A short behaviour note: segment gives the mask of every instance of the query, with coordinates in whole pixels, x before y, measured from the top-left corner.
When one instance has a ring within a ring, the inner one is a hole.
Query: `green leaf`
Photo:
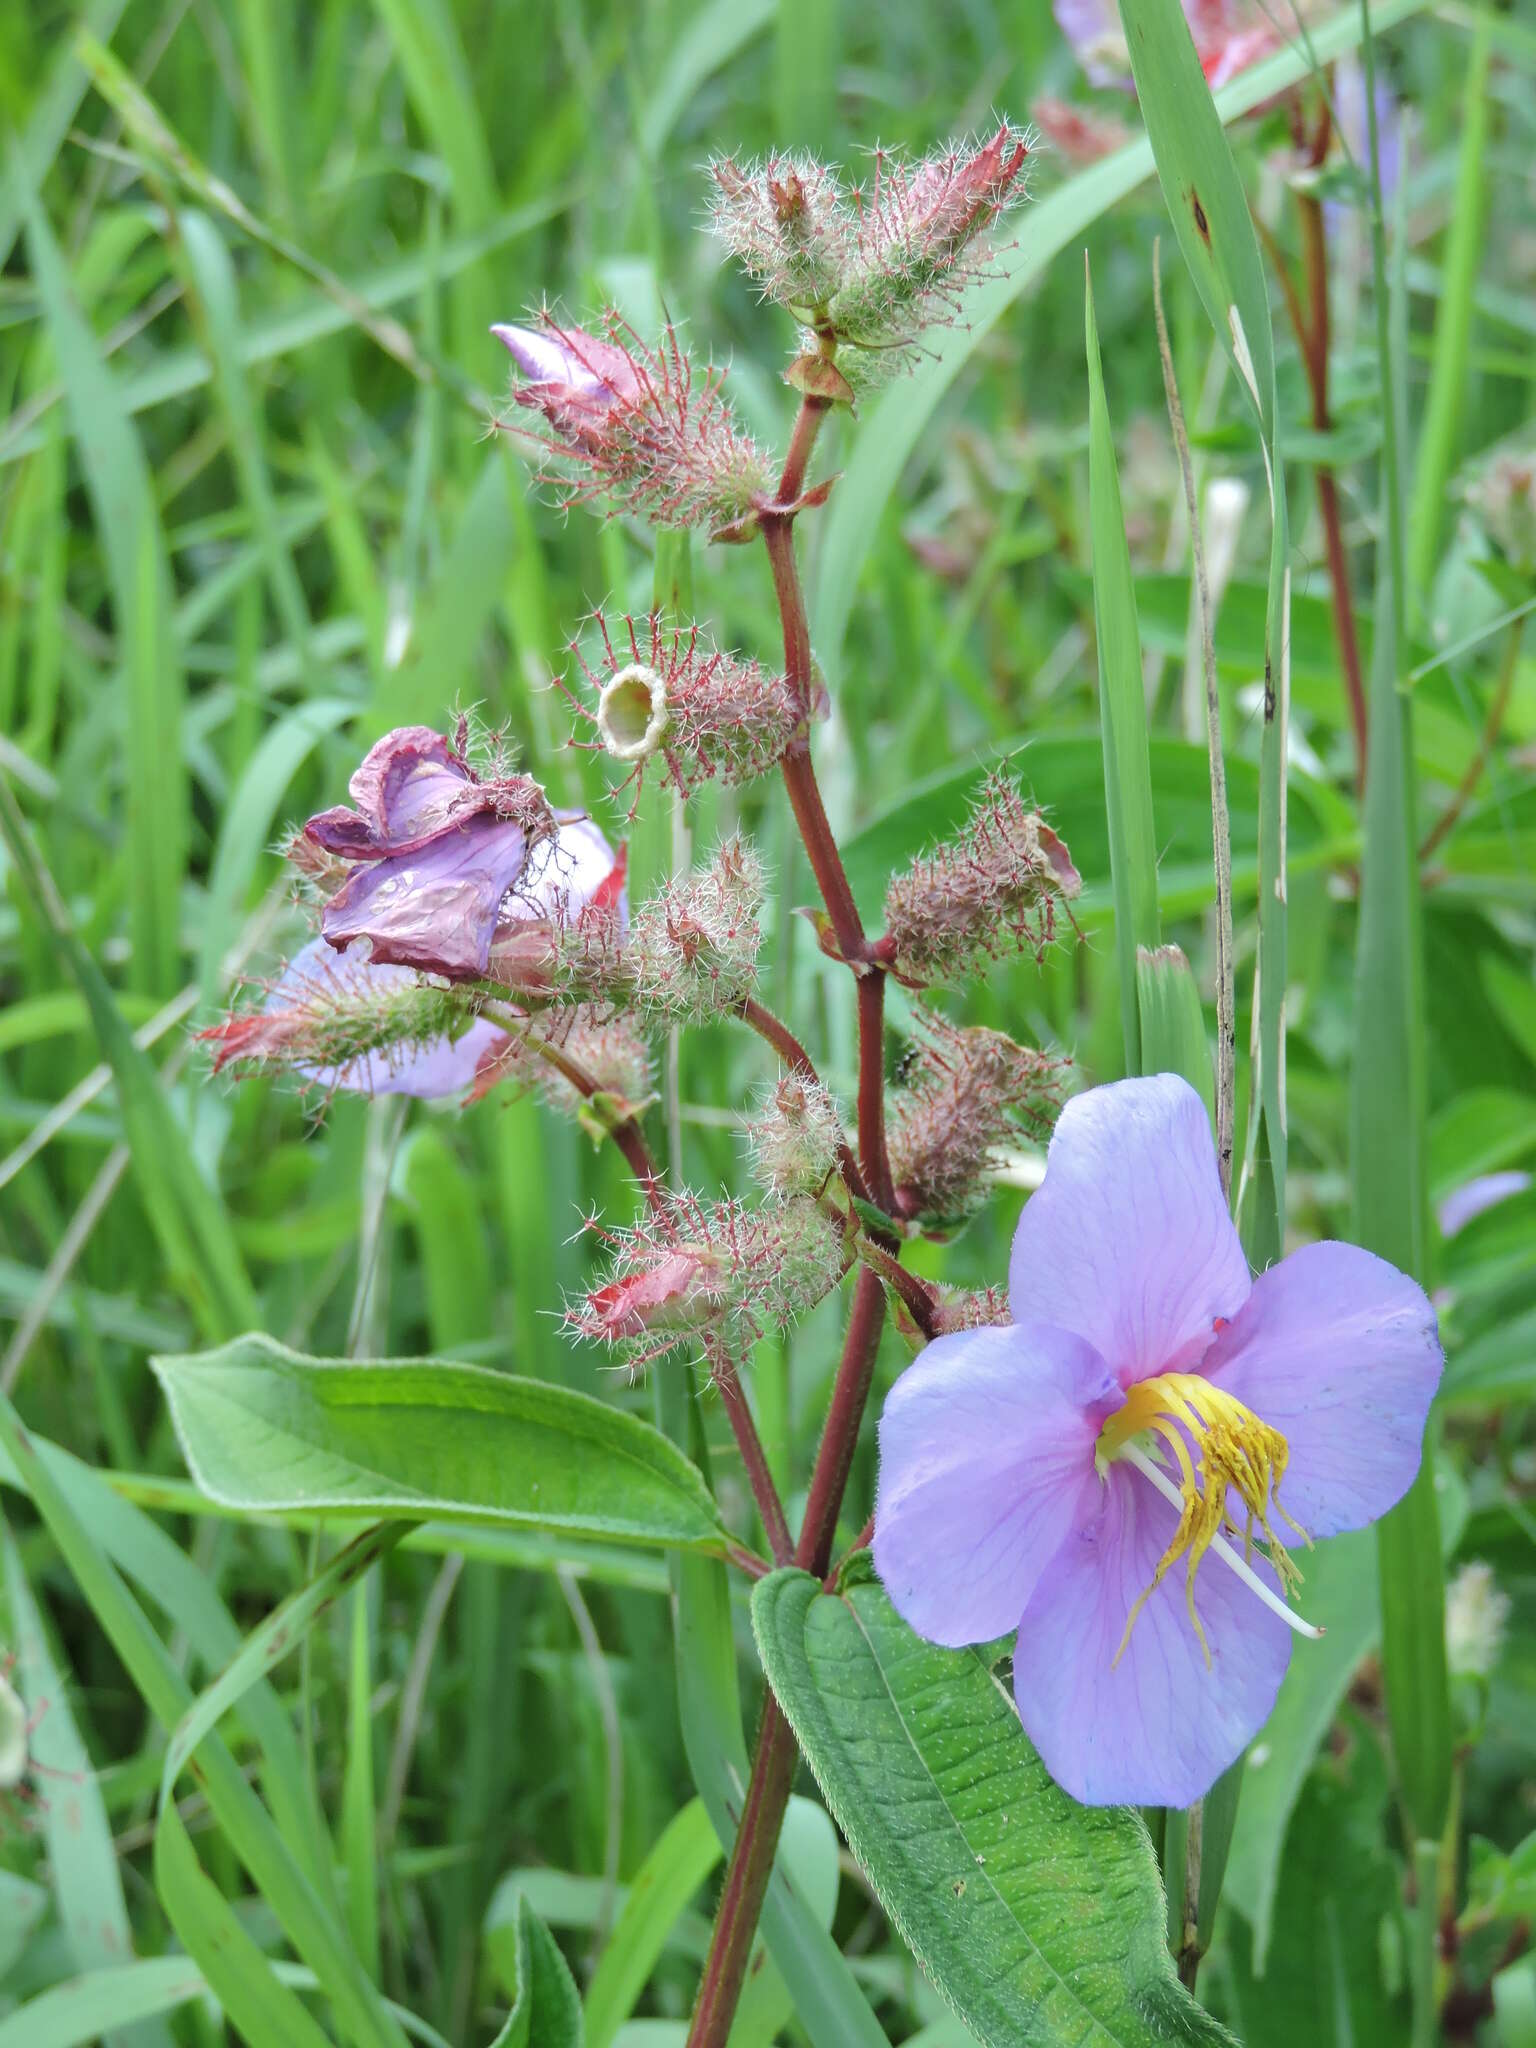
[[[1528,1957],[1496,1974],[1492,1982],[1495,2032],[1501,2048],[1536,2048],[1536,1960]]]
[[[1437,563],[1440,530],[1468,388],[1474,295],[1483,247],[1490,187],[1487,169],[1489,26],[1486,18],[1478,18],[1463,87],[1457,179],[1447,224],[1441,290],[1437,295],[1432,370],[1417,447],[1408,530],[1408,592],[1414,594],[1410,608],[1426,611]]]
[[[48,1988],[0,2021],[0,2048],[96,2048],[105,2027],[153,2018],[207,1994],[210,1988],[201,1971],[184,1955],[168,1955],[89,1972]],[[270,1968],[280,1983],[310,1992],[317,1988],[316,1974],[301,1963],[273,1962]],[[442,2037],[418,2017],[393,2004],[388,2008],[406,2031],[432,2048],[448,2048]]]
[[[188,825],[188,798],[182,748],[183,678],[170,631],[171,577],[150,472],[119,386],[74,295],[68,270],[40,203],[27,208],[27,238],[33,275],[56,353],[112,594],[113,617],[126,674],[127,696],[124,711],[128,798],[127,864],[132,951],[130,974],[134,987],[166,996],[178,985],[180,892]]]
[[[1215,1104],[1213,1064],[1199,992],[1190,963],[1180,947],[1171,945],[1152,951],[1138,947],[1136,966],[1143,1072],[1149,1074],[1169,1072],[1180,1074],[1201,1096],[1213,1121]]]
[[[342,1936],[327,1899],[294,1857],[234,1757],[215,1734],[208,1735],[199,1764],[203,1787],[214,1817],[297,1950],[309,1962],[334,2005],[339,2025],[356,2048],[401,2048],[403,2036]],[[0,1393],[0,1446],[34,1503],[102,1629],[157,1722],[170,1730],[194,1703],[183,1675],[80,1513],[77,1493],[61,1482],[51,1461],[23,1428],[10,1402]],[[190,1882],[191,1870],[176,1861],[172,1842],[171,1888],[187,1895],[189,1914],[207,1915],[213,1908]],[[210,1925],[209,1940],[220,1941],[220,1928]]]
[[[582,2008],[577,1990],[556,1942],[523,1896],[516,1901],[512,1954],[516,1990],[511,2011],[492,2048],[583,2048]]]
[[[0,1870],[0,1985],[27,1945],[48,1906],[48,1893],[43,1887],[8,1870]]]
[[[729,1593],[724,1568],[713,1562],[685,1555],[672,1560],[676,1619],[675,1641],[680,1719],[690,1770],[724,1849],[733,1843],[749,1770],[737,1686]],[[795,2011],[814,2048],[884,2048],[887,2037],[842,1954],[791,1871],[781,1843],[759,1923],[769,1951],[791,1990]]]
[[[1091,278],[1085,263],[1085,318],[1089,395],[1089,459],[1094,611],[1098,656],[1105,806],[1108,824],[1126,1073],[1144,1073],[1138,1012],[1138,951],[1158,948],[1161,936],[1157,891],[1157,859],[1141,648],[1134,587],[1096,326]]]
[[[1382,1962],[1387,1939],[1402,1932],[1397,1873],[1381,1840],[1387,1787],[1379,1753],[1368,1739],[1356,1744],[1347,1778],[1319,1773],[1308,1781],[1288,1837],[1275,1912],[1274,1937],[1266,1970],[1260,1979],[1240,1937],[1231,1943],[1233,2018],[1246,2048],[1290,2048],[1303,2041],[1311,2048],[1357,2048],[1357,2044],[1402,2042],[1408,2038],[1406,2000],[1389,1990]]]
[[[1257,1975],[1265,1972],[1286,1837],[1303,1785],[1362,1661],[1377,1647],[1381,1632],[1375,1540],[1365,1529],[1322,1542],[1305,1555],[1302,1606],[1307,1618],[1326,1630],[1320,1641],[1296,1645],[1273,1711],[1248,1755],[1228,1865],[1227,1892],[1252,1929],[1252,1968]],[[1458,1541],[1465,1518],[1463,1493],[1447,1483],[1442,1492],[1447,1551]]]
[[[721,1551],[727,1539],[718,1511],[696,1467],[651,1426],[584,1393],[466,1365],[427,1360],[361,1362],[306,1358],[259,1334],[251,1334],[213,1351],[151,1361],[166,1393],[187,1463],[201,1489],[213,1499],[246,1512],[312,1508],[469,1519],[579,1533],[616,1542]]]
[[[753,1592],[753,1621],[765,1669],[838,1823],[886,1909],[932,1983],[985,2048],[1075,2042],[1080,2048],[1226,2040],[1222,2030],[1180,1987],[1164,1943],[1164,1904],[1149,1841],[1133,1811],[1079,1807],[1055,1786],[1021,1729],[1011,1700],[980,1654],[924,1644],[896,1615],[882,1589],[870,1582],[829,1597],[811,1576],[791,1569],[769,1575]]]
[[[20,1554],[8,1527],[0,1520],[0,1560],[3,1564],[3,1609],[10,1617],[5,1639],[16,1658],[15,1682],[25,1703],[35,1711],[45,1706],[28,1745],[33,1762],[71,1788],[67,1800],[49,1799],[41,1805],[37,1825],[45,1840],[61,1928],[72,1967],[82,1971],[116,1959],[132,1949],[132,1937],[109,1821],[94,1764],[72,1713],[68,1690],[48,1642],[41,1614],[23,1570]]]

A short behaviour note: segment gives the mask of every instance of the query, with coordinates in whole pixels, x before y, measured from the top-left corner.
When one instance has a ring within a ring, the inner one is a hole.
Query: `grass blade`
[[[1085,315],[1089,394],[1089,450],[1094,612],[1098,650],[1105,790],[1126,1073],[1144,1072],[1138,1002],[1137,950],[1156,950],[1161,938],[1157,893],[1157,865],[1145,697],[1135,592],[1101,363],[1090,273],[1085,262]]]
[[[1375,639],[1368,688],[1368,745],[1356,968],[1356,1040],[1351,1102],[1354,1233],[1360,1243],[1416,1277],[1425,1277],[1427,1174],[1422,964],[1410,696],[1397,686],[1407,596],[1398,403],[1400,367],[1393,340],[1374,90],[1374,51],[1367,0],[1362,0],[1373,194],[1372,233],[1377,348],[1382,386],[1382,510]],[[1445,1651],[1441,1547],[1431,1465],[1427,1457],[1412,1490],[1378,1526],[1383,1632],[1383,1666],[1393,1747],[1405,1802],[1419,1837],[1439,1838],[1450,1801],[1452,1728]]]
[[[1236,371],[1258,426],[1271,502],[1272,536],[1264,647],[1264,719],[1261,745],[1259,933],[1254,995],[1249,1140],[1242,1185],[1244,1239],[1250,1262],[1261,1270],[1281,1254],[1285,1213],[1286,1133],[1284,1040],[1287,975],[1286,892],[1286,802],[1290,586],[1285,480],[1280,442],[1273,334],[1264,269],[1246,195],[1181,8],[1175,0],[1120,0],[1138,96],[1174,231],[1218,340]]]
[[[221,1339],[258,1320],[255,1299],[220,1196],[203,1178],[148,1056],[138,1048],[99,968],[79,940],[6,781],[0,775],[0,830],[24,889],[87,1006],[96,1035],[117,1082],[125,1135],[131,1150],[135,1174],[171,1280],[184,1295],[209,1338]]]
[[[187,839],[188,795],[182,752],[182,678],[170,631],[170,576],[149,469],[118,388],[75,296],[64,260],[40,203],[27,208],[27,235],[32,271],[56,354],[100,544],[108,567],[118,645],[128,679],[126,734],[128,801],[127,862],[132,986],[164,997],[180,984],[179,908]]]
[[[1490,30],[1486,16],[1476,18],[1462,101],[1461,144],[1454,197],[1450,211],[1435,332],[1432,370],[1419,439],[1408,528],[1407,590],[1422,608],[1432,588],[1447,486],[1456,457],[1457,439],[1467,387],[1474,296],[1483,246],[1489,186],[1486,153],[1489,114],[1488,81]]]

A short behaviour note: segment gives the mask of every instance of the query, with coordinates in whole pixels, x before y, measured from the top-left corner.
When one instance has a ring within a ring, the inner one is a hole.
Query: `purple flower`
[[[571,921],[589,903],[621,895],[623,871],[600,831],[580,814],[559,819],[534,781],[520,776],[478,777],[457,748],[427,727],[392,730],[371,749],[349,784],[356,809],[340,806],[310,818],[303,832],[311,843],[354,869],[322,911],[321,933],[339,951],[366,937],[374,964],[395,964],[458,979],[485,977],[499,934],[541,920]]]
[[[1189,1805],[1237,1757],[1270,1712],[1296,1630],[1315,1634],[1284,1603],[1300,1579],[1285,1539],[1325,1537],[1376,1519],[1406,1491],[1420,1463],[1424,1423],[1443,1363],[1434,1313],[1421,1288],[1377,1257],[1342,1242],[1310,1245],[1252,1281],[1222,1193],[1206,1110],[1184,1080],[1168,1075],[1093,1089],[1069,1103],[1058,1121],[1041,1187],[1025,1207],[1010,1258],[1011,1326],[965,1330],[934,1340],[891,1390],[881,1421],[874,1560],[895,1606],[921,1635],[949,1646],[985,1642],[1017,1627],[1013,1681],[1022,1722],[1055,1778],[1081,1802]]]
[[[1442,1200],[1436,1212],[1441,1235],[1447,1239],[1456,1235],[1481,1213],[1532,1187],[1532,1175],[1527,1171],[1511,1169],[1478,1177],[1462,1185]]]
[[[1267,19],[1259,0],[1182,0],[1183,10],[1203,69],[1213,91],[1230,81],[1238,72],[1281,44],[1285,37]],[[1056,19],[1092,83],[1099,85],[1129,85],[1131,66],[1116,0],[1053,0]]]
[[[552,323],[542,331],[509,324],[492,325],[491,333],[507,347],[524,379],[513,391],[517,403],[540,411],[554,431],[586,453],[595,452],[609,411],[621,400],[633,405],[642,398],[643,384],[634,360],[623,348],[573,327],[564,329]]]

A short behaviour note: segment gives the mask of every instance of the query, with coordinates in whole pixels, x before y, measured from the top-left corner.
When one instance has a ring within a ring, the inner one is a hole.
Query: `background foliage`
[[[647,330],[668,310],[720,361],[761,439],[783,436],[782,330],[702,235],[700,163],[714,150],[926,144],[1080,86],[1070,51],[1038,0],[860,10],[800,0],[495,7],[470,0],[99,0],[81,10],[1,7],[0,764],[12,801],[0,924],[0,1307],[11,1324],[0,1377],[28,1424],[5,1438],[3,1639],[19,1652],[41,1802],[0,1808],[0,2044],[227,2039],[182,1952],[200,1926],[229,1959],[219,1998],[250,2040],[398,2039],[391,2000],[458,2044],[565,1995],[549,1929],[584,1995],[588,2044],[680,2041],[718,1862],[675,1689],[666,1564],[649,1553],[493,1524],[416,1527],[365,1577],[342,1532],[263,1502],[251,1443],[220,1508],[194,1491],[149,1354],[178,1355],[257,1329],[303,1353],[434,1356],[535,1377],[649,1416],[651,1396],[568,1347],[550,1312],[587,1274],[580,1212],[630,1213],[621,1164],[528,1100],[494,1099],[473,1117],[339,1098],[316,1129],[291,1091],[210,1084],[188,1030],[212,1016],[232,975],[267,972],[301,932],[269,850],[284,822],[334,799],[368,737],[463,706],[508,727],[551,792],[614,821],[594,756],[568,750],[563,645],[593,602],[649,607],[650,537],[539,506],[516,454],[485,431],[505,370],[486,328],[547,297],[578,315],[608,295]],[[1025,265],[1047,207],[1065,246],[929,369],[830,437],[845,480],[808,538],[814,636],[839,707],[815,744],[865,916],[893,866],[958,817],[981,763],[1011,753],[1085,875],[1081,942],[993,975],[967,1014],[1070,1052],[1089,1081],[1123,1070],[1096,674],[1080,245],[1088,246],[1144,650],[1161,921],[1211,987],[1211,827],[1182,510],[1148,309],[1158,187],[1044,156],[1007,265]],[[1412,125],[1392,261],[1402,292],[1408,576],[1394,678],[1409,684],[1421,839],[1474,759],[1526,582],[1494,555],[1453,479],[1531,415],[1536,31],[1527,15],[1398,6],[1380,59]],[[1250,2043],[1407,2038],[1409,1829],[1384,1721],[1375,1543],[1351,1536],[1312,1561],[1306,1609],[1331,1632],[1292,1672],[1245,1782],[1206,1999]],[[1536,2039],[1536,1987],[1514,1937],[1534,1910],[1536,1194],[1529,1185],[1425,1252],[1449,1353],[1436,1488],[1448,1574],[1481,1560],[1513,1604],[1502,1662],[1452,1687],[1456,1765],[1443,1892],[1454,1904],[1437,1993],[1454,2034]],[[1369,663],[1385,422],[1370,250],[1358,180],[1334,183],[1333,427],[1313,434],[1299,352],[1276,297],[1277,386],[1292,505],[1288,1231],[1298,1238],[1351,1232],[1351,1074],[1382,1049],[1356,1040],[1361,811],[1313,498],[1313,465],[1337,465]],[[1536,1155],[1536,664],[1515,654],[1509,706],[1465,808],[1425,865],[1423,1073],[1430,1199]],[[1240,478],[1253,494],[1216,631],[1233,825],[1240,1050],[1250,1043],[1268,538],[1258,435],[1165,234],[1172,344],[1203,476]],[[789,1863],[893,2040],[962,2043],[804,1779],[787,1834]],[[694,840],[743,822],[777,875],[764,980],[845,1100],[855,1056],[841,983],[792,909],[813,893],[775,794],[703,795]],[[836,1358],[835,1306],[755,1357],[751,1391],[779,1483],[798,1507]],[[769,1072],[759,1043],[720,1026],[681,1047],[679,1149],[694,1185],[741,1182],[733,1112]],[[734,644],[771,654],[777,622],[756,554],[695,554],[697,608]],[[1020,1153],[986,1216],[915,1263],[959,1284],[995,1281],[1036,1156]],[[1284,117],[1270,107],[1231,131],[1246,185],[1284,248],[1296,246]],[[164,1737],[252,1632],[227,1743],[183,1774]],[[753,1974],[739,2040],[805,2040],[805,1992],[768,1964]],[[750,1538],[750,1504],[717,1403],[703,1401],[700,1447],[734,1532]],[[631,828],[631,886],[641,894],[673,861],[671,811],[652,798]],[[710,1543],[710,1510],[661,1473],[684,1542]],[[844,1517],[851,1538],[873,1499],[868,1432]],[[761,1683],[745,1599],[731,1614],[748,1695]],[[1391,1148],[1390,1100],[1358,1143]],[[307,1608],[265,1619],[318,1574]]]

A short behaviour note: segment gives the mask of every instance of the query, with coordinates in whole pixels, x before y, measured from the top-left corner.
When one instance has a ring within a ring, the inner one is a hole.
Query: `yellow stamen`
[[[1302,1583],[1302,1576],[1271,1525],[1271,1510],[1310,1546],[1311,1538],[1278,1502],[1278,1491],[1289,1459],[1285,1435],[1256,1416],[1232,1395],[1196,1374],[1170,1372],[1129,1387],[1124,1405],[1103,1427],[1096,1452],[1100,1471],[1122,1455],[1144,1471],[1159,1457],[1153,1439],[1166,1446],[1178,1476],[1159,1488],[1180,1504],[1180,1520],[1150,1582],[1132,1608],[1114,1662],[1120,1661],[1142,1608],[1175,1561],[1186,1558],[1186,1597],[1190,1619],[1209,1667],[1210,1649],[1194,1603],[1194,1585],[1198,1567],[1214,1543],[1231,1560],[1221,1532],[1239,1533],[1228,1498],[1234,1494],[1244,1510],[1243,1559],[1251,1562],[1255,1523],[1264,1537],[1267,1559],[1288,1599]]]

